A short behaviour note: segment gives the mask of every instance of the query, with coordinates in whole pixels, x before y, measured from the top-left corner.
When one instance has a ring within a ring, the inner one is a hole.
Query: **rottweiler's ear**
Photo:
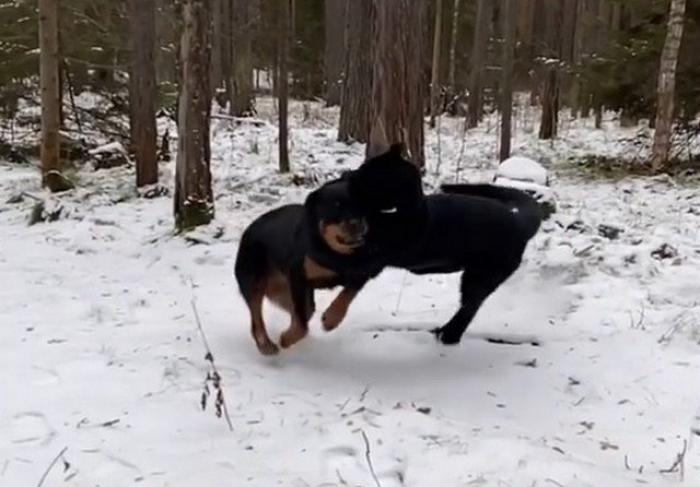
[[[392,145],[389,149],[388,153],[395,156],[402,157],[405,153],[405,144],[401,142]]]
[[[317,195],[320,188],[316,190],[315,190],[308,194],[304,204],[306,210],[310,210],[312,211],[316,207],[319,196]]]

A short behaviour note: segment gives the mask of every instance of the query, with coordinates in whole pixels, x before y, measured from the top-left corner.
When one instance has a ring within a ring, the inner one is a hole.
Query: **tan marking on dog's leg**
[[[279,347],[272,341],[267,333],[262,313],[262,306],[266,283],[262,282],[257,285],[251,301],[248,305],[251,317],[251,333],[256,343],[259,352],[264,355],[276,355],[279,351]]]
[[[288,348],[300,341],[308,334],[308,325],[300,320],[293,312],[290,326],[286,331],[282,333],[280,340],[280,345],[284,348]]]
[[[350,305],[359,292],[355,290],[347,288],[343,288],[326,310],[322,316],[322,323],[324,330],[331,331],[338,327],[346,315]]]

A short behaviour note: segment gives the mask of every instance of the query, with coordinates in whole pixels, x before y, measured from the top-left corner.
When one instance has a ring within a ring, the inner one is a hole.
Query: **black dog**
[[[344,286],[342,290],[323,315],[322,320],[325,330],[332,330],[342,321],[352,300],[367,281],[381,272],[381,266],[373,265],[369,250],[364,247],[368,224],[350,197],[346,180],[327,183],[310,195],[304,205],[287,205],[271,211],[256,219],[244,232],[241,238],[235,265],[235,273],[241,293],[250,311],[252,335],[260,352],[266,355],[276,354],[280,349],[268,336],[262,314],[262,305],[264,296],[291,314],[291,325],[281,336],[280,345],[286,348],[301,340],[308,333],[308,322],[315,310],[314,289]]]
[[[338,184],[346,183],[354,205],[361,208],[369,227],[366,244],[372,251],[372,266],[388,266],[402,268],[416,274],[445,273],[461,272],[461,307],[445,325],[433,330],[443,344],[457,344],[467,327],[486,298],[496,290],[519,266],[528,241],[537,233],[541,220],[541,211],[535,200],[520,190],[490,185],[444,185],[441,193],[425,196],[415,189],[421,185],[419,171],[409,162],[401,157],[400,147],[394,146],[381,158],[370,159]]]

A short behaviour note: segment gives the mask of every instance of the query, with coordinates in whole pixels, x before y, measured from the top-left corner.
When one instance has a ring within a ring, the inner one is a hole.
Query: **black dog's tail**
[[[519,216],[526,234],[528,240],[536,234],[542,221],[542,212],[538,203],[527,192],[514,188],[493,185],[491,184],[445,184],[440,186],[443,193],[447,193],[482,197],[497,200],[503,204],[513,209]]]

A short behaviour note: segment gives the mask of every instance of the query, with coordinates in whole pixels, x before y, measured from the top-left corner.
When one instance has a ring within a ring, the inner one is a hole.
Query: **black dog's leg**
[[[312,316],[315,310],[314,291],[309,285],[304,275],[303,266],[296,266],[290,274],[289,279],[290,289],[293,307],[290,311],[291,317],[291,322],[289,328],[281,335],[280,344],[283,348],[288,348],[304,338],[308,333],[308,322]]]
[[[492,269],[488,272],[472,273],[466,270],[461,277],[461,306],[452,318],[442,327],[432,330],[443,344],[450,345],[458,344],[462,336],[483,303],[517,268],[519,264],[519,258],[517,262],[499,269]]]

